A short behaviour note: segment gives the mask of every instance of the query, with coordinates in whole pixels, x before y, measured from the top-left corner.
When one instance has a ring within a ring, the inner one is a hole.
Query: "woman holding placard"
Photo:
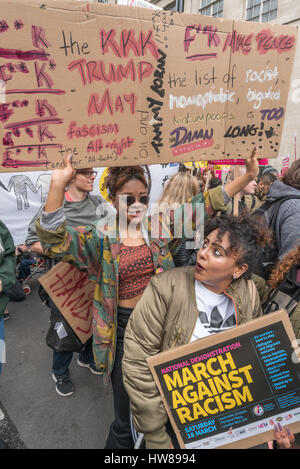
[[[108,226],[95,228],[91,227],[71,228],[65,225],[62,207],[65,189],[74,174],[70,156],[64,169],[53,172],[47,200],[40,219],[37,223],[37,232],[44,245],[47,255],[57,257],[87,271],[90,279],[95,281],[93,336],[94,357],[97,368],[111,378],[115,399],[115,421],[112,425],[106,446],[106,448],[129,448],[133,446],[129,416],[129,400],[123,386],[121,364],[123,353],[123,338],[126,325],[133,309],[139,300],[151,277],[156,274],[174,267],[173,257],[184,238],[176,239],[174,235],[175,226],[182,221],[183,207],[177,208],[167,220],[162,220],[161,215],[146,216],[148,201],[147,184],[141,167],[121,167],[109,168],[105,184],[117,212],[117,218]],[[258,172],[257,151],[253,150],[251,158],[245,161],[246,173],[223,188],[219,187],[208,191],[205,198],[200,193],[191,200],[190,216],[195,217],[197,204],[204,204],[206,214],[211,215],[218,210],[223,209],[228,200],[241,190]],[[170,226],[168,232],[164,231],[166,226]]]
[[[198,252],[196,266],[175,269],[152,278],[129,320],[125,336],[123,366],[123,374],[124,384],[130,399],[134,423],[137,431],[144,433],[147,449],[166,449],[176,444],[159,391],[146,361],[149,357],[177,346],[183,345],[219,332],[224,331],[263,315],[262,302],[266,300],[270,290],[263,279],[252,274],[261,249],[270,241],[271,235],[260,219],[245,215],[237,217],[225,214],[215,218],[208,224],[202,246]],[[293,327],[299,331],[300,308],[298,312],[291,320]]]

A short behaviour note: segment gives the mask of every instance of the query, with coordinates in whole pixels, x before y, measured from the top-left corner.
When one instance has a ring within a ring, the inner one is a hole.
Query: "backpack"
[[[281,204],[288,200],[293,199],[300,199],[300,196],[292,195],[291,196],[287,196],[275,201],[267,201],[262,205],[255,211],[254,210],[253,215],[261,216],[265,216],[265,214],[268,210],[269,220],[268,227],[273,231],[274,235],[274,239],[273,243],[263,248],[262,253],[259,257],[258,267],[255,273],[262,277],[266,280],[268,280],[270,272],[272,271],[276,264],[278,260],[278,254],[279,250],[276,241],[275,233],[275,229],[277,217]]]
[[[254,194],[250,194],[251,200],[251,206],[252,207],[248,208],[251,213],[252,211],[255,207],[256,203],[256,199]]]

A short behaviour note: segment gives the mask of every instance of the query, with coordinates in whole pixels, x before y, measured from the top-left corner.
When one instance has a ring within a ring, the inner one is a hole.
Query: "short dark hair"
[[[261,167],[263,168],[261,174],[266,174],[271,173],[276,175],[277,176],[279,175],[278,170],[273,167],[268,165],[264,168],[265,167]]]
[[[258,180],[258,182],[262,182],[267,185],[271,185],[277,178],[275,174],[270,172],[271,173],[268,173],[262,174]]]
[[[212,189],[219,186],[220,185],[222,185],[222,181],[217,177],[213,177],[215,178],[210,179],[209,183],[209,187],[207,188]]]
[[[187,167],[182,163],[179,163],[178,173],[179,172],[185,172],[189,171]]]

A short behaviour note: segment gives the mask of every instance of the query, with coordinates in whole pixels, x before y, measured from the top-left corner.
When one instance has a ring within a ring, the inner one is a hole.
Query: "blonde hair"
[[[187,202],[191,198],[199,193],[199,182],[197,178],[188,172],[179,172],[173,175],[167,183],[161,196],[158,202],[159,207],[163,205],[171,208],[175,208]]]

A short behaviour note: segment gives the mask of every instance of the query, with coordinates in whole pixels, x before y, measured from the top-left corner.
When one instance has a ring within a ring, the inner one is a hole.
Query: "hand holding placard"
[[[44,207],[44,212],[53,212],[62,207],[64,199],[65,191],[66,186],[68,185],[76,173],[72,166],[72,155],[68,155],[65,168],[56,170],[53,171],[48,195],[46,203]]]
[[[259,167],[258,160],[261,156],[257,148],[255,146],[252,151],[250,159],[246,159],[244,160],[246,169],[246,173],[249,177],[251,181],[252,180],[257,176],[259,171]]]
[[[225,185],[224,188],[229,196],[232,197],[239,193],[245,186],[257,176],[259,170],[259,166],[257,158],[260,156],[256,147],[252,151],[250,159],[246,159],[244,160],[246,168],[246,172],[242,175],[236,174],[235,179],[231,182]]]

